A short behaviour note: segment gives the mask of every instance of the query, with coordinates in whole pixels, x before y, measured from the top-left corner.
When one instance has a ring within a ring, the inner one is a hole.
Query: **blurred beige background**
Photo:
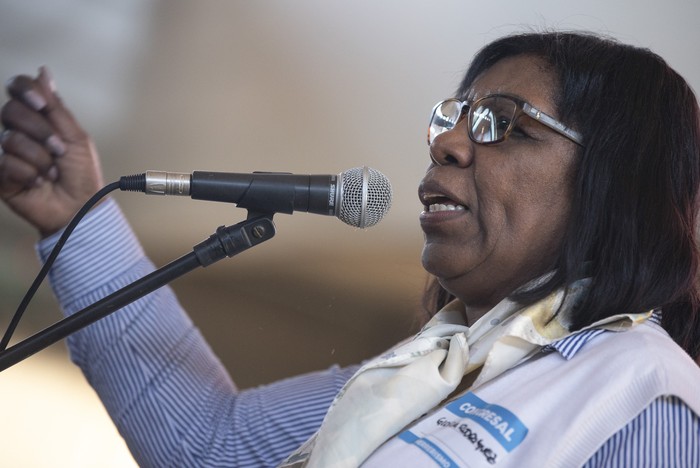
[[[366,164],[387,174],[394,187],[393,209],[380,225],[364,231],[348,227],[336,219],[302,214],[276,216],[277,236],[267,244],[176,281],[173,288],[240,385],[246,387],[338,362],[345,365],[373,355],[414,331],[424,279],[419,260],[421,244],[416,187],[428,162],[424,136],[430,106],[453,92],[472,54],[488,41],[507,33],[532,28],[587,29],[614,36],[622,41],[653,48],[700,90],[698,0],[565,2],[553,0],[482,2],[460,1],[374,0],[336,1],[290,0],[286,1],[0,0],[0,78],[34,72],[43,63],[52,69],[61,94],[93,136],[100,151],[107,181],[151,169],[188,172],[199,170],[246,172],[257,170],[326,174]],[[129,466],[134,464],[97,400],[67,358],[62,342],[0,374],[0,409],[4,423],[0,433],[0,466]],[[155,263],[162,265],[184,254],[222,224],[235,224],[246,214],[230,205],[118,192],[117,198]],[[39,268],[32,248],[37,236],[2,206],[0,210],[0,324],[2,331]],[[60,317],[55,302],[44,288],[28,310],[18,337],[38,331]]]

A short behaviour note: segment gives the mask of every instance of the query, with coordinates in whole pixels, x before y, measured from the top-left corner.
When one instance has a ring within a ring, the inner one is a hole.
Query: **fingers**
[[[82,133],[72,117],[64,108],[54,91],[53,83],[46,69],[42,68],[37,79],[24,75],[17,76],[7,81],[7,90],[11,99],[3,105],[0,115],[2,123],[6,130],[0,135],[0,146],[4,154],[0,162],[0,186],[4,198],[8,193],[36,187],[46,180],[57,181],[59,172],[53,158],[63,156],[67,150],[66,144],[61,136],[62,132],[55,123],[66,128],[75,135]]]
[[[0,137],[0,143],[6,156],[13,156],[36,168],[37,172],[41,174],[49,174],[53,167],[56,171],[53,158],[46,148],[24,134],[16,131],[5,130]],[[49,179],[54,180],[53,175]]]
[[[11,78],[7,83],[7,91],[12,99],[22,103],[28,108],[38,113],[46,119],[60,139],[67,143],[80,141],[85,138],[86,134],[72,114],[65,106],[56,92],[55,85],[49,71],[46,67],[41,67],[36,80],[26,75],[21,75]]]
[[[9,131],[16,133],[21,133],[28,139],[33,140],[39,144],[43,145],[50,153],[56,156],[62,156],[66,149],[62,139],[55,133],[53,128],[49,121],[41,114],[16,99],[12,99],[3,106],[0,116],[4,127]],[[7,151],[11,151],[5,147],[3,142],[3,148]]]
[[[24,103],[35,111],[43,111],[48,105],[46,96],[36,80],[29,76],[25,75],[19,75],[9,79],[6,84],[8,95],[12,98]]]
[[[0,187],[3,197],[20,191],[38,186],[46,179],[54,182],[58,177],[58,170],[54,163],[54,157],[62,156],[66,150],[65,146],[57,135],[53,131],[50,124],[40,115],[22,103],[13,99],[2,107],[2,121],[6,129],[0,136],[0,145],[3,155],[0,161]]]
[[[0,196],[3,198],[9,198],[27,189],[38,187],[43,183],[44,179],[38,172],[36,167],[12,155],[4,154],[0,156]]]

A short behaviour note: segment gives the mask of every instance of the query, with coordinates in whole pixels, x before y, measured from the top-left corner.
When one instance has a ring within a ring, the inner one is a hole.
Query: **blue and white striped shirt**
[[[225,370],[181,307],[167,286],[71,336],[68,340],[72,358],[98,393],[136,460],[142,466],[274,466],[315,432],[336,393],[357,369],[332,367],[325,371],[300,376],[239,392]],[[107,201],[92,211],[69,241],[50,275],[54,290],[66,314],[74,313],[150,272],[153,268],[114,201]],[[660,397],[600,447],[586,465],[592,467],[666,466],[683,467],[700,467],[700,418],[677,397]],[[568,360],[604,330],[591,330],[570,336],[546,348],[544,352],[557,352]],[[45,258],[57,238],[53,237],[39,244],[40,255]]]

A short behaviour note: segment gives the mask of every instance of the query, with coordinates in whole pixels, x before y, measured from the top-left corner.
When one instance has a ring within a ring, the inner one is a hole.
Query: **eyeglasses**
[[[514,127],[517,120],[522,114],[532,118],[583,147],[581,134],[569,128],[551,116],[542,112],[526,102],[512,96],[495,94],[483,97],[471,103],[454,98],[441,101],[433,108],[428,135],[429,146],[438,135],[454,128],[466,113],[468,121],[468,133],[471,140],[479,144],[489,145],[499,143],[507,139]]]

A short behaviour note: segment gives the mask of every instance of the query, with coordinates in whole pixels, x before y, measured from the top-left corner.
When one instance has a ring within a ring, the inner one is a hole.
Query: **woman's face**
[[[419,187],[419,194],[425,208],[420,219],[425,238],[422,260],[426,270],[436,276],[443,287],[473,309],[485,312],[521,285],[545,273],[552,268],[562,242],[568,220],[577,147],[575,143],[528,117],[521,116],[509,138],[503,142],[490,146],[475,144],[468,136],[466,119],[461,120],[454,128],[436,137],[430,148],[432,156],[440,165],[432,163]],[[519,97],[544,112],[558,118],[552,101],[557,87],[555,78],[543,60],[526,56],[517,56],[500,61],[479,76],[463,100],[471,100],[497,93]],[[431,211],[429,206],[437,204],[458,206],[465,209]]]

